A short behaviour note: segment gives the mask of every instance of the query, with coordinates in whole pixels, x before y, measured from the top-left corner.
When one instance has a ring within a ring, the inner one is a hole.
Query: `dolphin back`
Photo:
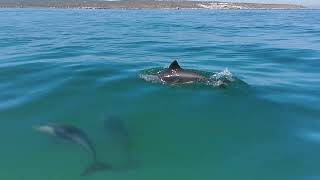
[[[178,84],[186,84],[198,82],[203,81],[205,81],[209,78],[207,78],[203,75],[195,71],[181,68],[181,67],[175,59],[170,65],[169,68],[167,68],[163,70],[158,72],[158,77],[163,83]]]
[[[54,126],[55,132],[55,134],[61,138],[65,139],[71,142],[78,144],[84,148],[87,151],[92,154],[94,161],[96,160],[96,152],[92,142],[90,140],[86,133],[84,132],[80,129],[71,125],[56,125]]]
[[[85,149],[87,151],[92,154],[93,158],[93,163],[89,167],[85,169],[81,175],[84,176],[89,175],[95,172],[99,171],[103,171],[111,169],[111,165],[102,163],[97,161],[96,152],[92,142],[90,140],[86,133],[80,129],[71,125],[51,124],[49,125],[45,125],[34,127],[35,130],[49,134],[54,135],[58,137],[79,145]]]
[[[90,153],[92,153],[93,159],[93,164],[92,164],[84,170],[81,174],[83,176],[91,175],[92,174],[99,171],[103,171],[110,170],[111,166],[108,164],[103,163],[98,161],[97,160],[96,152],[92,142],[90,140],[86,133],[80,129],[77,128],[73,126],[67,125],[60,126],[60,128],[57,128],[57,134],[63,137],[64,138],[69,140],[75,143],[80,145],[86,150]]]

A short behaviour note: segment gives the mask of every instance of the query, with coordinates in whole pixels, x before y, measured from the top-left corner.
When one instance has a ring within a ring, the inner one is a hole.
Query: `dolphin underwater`
[[[111,134],[117,134],[123,136],[127,138],[129,137],[129,133],[123,121],[119,118],[115,116],[111,115],[112,116],[106,116],[104,120],[104,128]]]
[[[85,170],[81,175],[86,176],[84,175],[89,175],[96,171],[105,170],[111,169],[112,167],[111,166],[97,161],[96,151],[93,145],[93,144],[88,137],[87,134],[78,128],[71,125],[65,125],[52,124],[48,125],[44,125],[36,127],[34,129],[40,132],[44,132],[44,133],[58,137],[79,145],[85,149],[87,151],[92,154],[93,160],[93,164],[86,169]]]
[[[204,82],[208,81],[208,78],[194,71],[181,68],[177,61],[175,59],[170,65],[169,67],[159,72],[158,73],[157,75],[159,79],[160,79],[162,83],[177,84],[188,84],[198,82]]]
[[[133,156],[132,151],[133,149],[130,134],[127,127],[122,119],[116,116],[110,115],[112,116],[105,116],[104,119],[104,128],[109,139],[111,139],[112,140],[108,142],[112,145],[112,147],[117,149],[117,152],[120,152],[125,159],[125,166],[120,167],[119,169],[125,170],[130,168],[137,163],[135,159]]]

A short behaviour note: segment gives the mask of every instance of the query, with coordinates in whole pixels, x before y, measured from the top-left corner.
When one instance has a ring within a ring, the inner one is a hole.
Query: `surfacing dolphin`
[[[66,125],[50,124],[48,125],[44,125],[36,127],[35,126],[35,130],[42,132],[67,140],[71,142],[79,145],[82,147],[92,155],[93,159],[93,164],[87,168],[85,170],[81,175],[83,175],[83,176],[92,174],[94,172],[102,170],[107,170],[112,168],[111,166],[97,161],[96,151],[93,145],[93,144],[88,137],[87,134],[78,128],[71,125]]]
[[[175,84],[188,84],[198,82],[204,82],[208,81],[208,78],[194,71],[185,69],[182,69],[176,60],[174,60],[170,65],[169,67],[157,73],[159,79],[164,83]]]

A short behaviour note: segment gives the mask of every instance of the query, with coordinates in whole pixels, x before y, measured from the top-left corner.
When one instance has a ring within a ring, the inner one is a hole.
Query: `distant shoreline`
[[[246,10],[253,9],[300,9],[305,9],[307,8],[301,5],[291,4],[273,4],[251,3],[233,3],[210,1],[84,1],[79,1],[73,0],[65,1],[59,0],[55,1],[45,0],[24,0],[23,2],[18,0],[14,1],[10,0],[2,0],[0,3],[0,8],[53,8],[66,9],[70,8],[75,9],[177,9],[210,9],[214,10],[225,9],[233,9],[237,10],[246,9]]]

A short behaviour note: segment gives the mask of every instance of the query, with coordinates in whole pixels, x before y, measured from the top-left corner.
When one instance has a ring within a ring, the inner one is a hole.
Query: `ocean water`
[[[198,10],[116,10],[0,9],[0,143],[0,180],[16,180],[29,179],[38,180],[103,179],[122,180],[126,179],[149,180],[179,179],[184,180],[309,180],[320,179],[320,11],[316,10],[260,10],[220,11]],[[94,144],[99,160],[118,168],[94,173],[88,176],[79,176],[92,161],[90,155],[78,145],[34,131],[33,127],[47,123],[70,124],[82,129]],[[148,79],[151,71],[167,67],[176,58],[183,68],[192,69],[213,75],[217,74],[237,79],[225,88],[220,88],[211,84],[181,86],[164,84]],[[106,128],[105,122],[111,116],[117,118],[118,126]]]

